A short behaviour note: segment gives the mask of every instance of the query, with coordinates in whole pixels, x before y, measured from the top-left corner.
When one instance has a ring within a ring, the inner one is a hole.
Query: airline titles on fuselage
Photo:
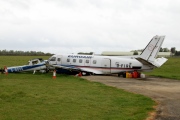
[[[93,57],[91,56],[85,56],[73,55],[68,55],[69,58],[87,58],[91,59]]]

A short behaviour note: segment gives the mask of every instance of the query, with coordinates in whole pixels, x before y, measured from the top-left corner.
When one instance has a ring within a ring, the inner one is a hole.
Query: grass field
[[[180,57],[172,57],[167,59],[169,60],[163,65],[159,68],[154,69],[152,72],[146,72],[145,74],[154,76],[168,78],[172,79],[176,79],[180,80]]]
[[[109,87],[99,83],[94,82],[90,82],[81,78],[76,77],[67,75],[62,75],[58,74],[56,79],[52,79],[52,73],[45,74],[37,73],[34,75],[30,72],[26,72],[22,73],[14,73],[6,75],[4,74],[0,74],[0,120],[17,120],[22,119],[29,120],[34,119],[39,120],[46,119],[57,120],[61,119],[78,120],[95,120],[144,120],[148,116],[148,112],[153,111],[152,105],[153,107],[155,104],[151,99],[144,96],[130,93],[124,91],[113,87]],[[34,57],[5,57],[0,56],[0,66],[22,65]]]
[[[46,119],[83,119],[81,120],[90,119],[105,119],[138,120],[142,120],[147,117],[147,113],[152,110],[152,107],[155,103],[150,99],[141,95],[137,95],[129,93],[123,91],[112,87],[108,87],[99,83],[92,83],[80,78],[76,78],[72,76],[58,75],[56,80],[52,79],[50,74],[39,74],[33,75],[30,73],[21,73],[17,74],[10,74],[7,76],[1,74],[0,85],[0,120],[9,119]]]
[[[27,64],[29,60],[36,58],[41,58],[45,59],[45,60],[49,58],[51,56],[0,56],[0,67],[3,68],[4,66],[8,66],[6,67],[11,66],[18,66]]]

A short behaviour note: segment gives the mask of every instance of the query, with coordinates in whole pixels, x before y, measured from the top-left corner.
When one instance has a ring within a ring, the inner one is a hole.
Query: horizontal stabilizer
[[[150,67],[159,67],[165,63],[168,59],[167,59],[163,57],[162,58],[158,58],[156,59],[152,62],[150,62],[141,58],[134,58],[136,59],[144,65],[146,65]]]
[[[168,59],[167,59],[163,57],[161,58],[159,58],[155,59],[153,63],[151,63],[157,67],[159,67],[165,63]]]
[[[154,65],[150,62],[146,60],[143,59],[143,58],[137,57],[139,58],[134,58],[143,64],[144,65],[146,65],[150,67],[154,67]]]

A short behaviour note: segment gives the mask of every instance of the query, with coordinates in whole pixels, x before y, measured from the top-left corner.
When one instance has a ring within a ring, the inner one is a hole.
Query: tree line
[[[49,53],[45,53],[40,51],[22,51],[8,50],[0,50],[0,55],[3,56],[50,56],[53,54]]]
[[[170,51],[171,51],[172,55],[176,56],[180,56],[180,51],[177,51],[175,47],[172,47]]]
[[[173,56],[180,56],[180,51],[177,51],[175,47],[170,48],[172,49],[164,48],[161,47],[159,51],[160,52],[171,52]],[[138,52],[142,52],[144,50],[141,49],[139,50],[135,50],[131,51],[134,52],[133,55],[138,55]]]
[[[180,51],[176,51],[174,55],[175,56],[180,56]]]

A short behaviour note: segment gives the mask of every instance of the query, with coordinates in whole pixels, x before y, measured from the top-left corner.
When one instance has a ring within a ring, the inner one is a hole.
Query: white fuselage
[[[146,70],[152,70],[152,68],[142,64],[142,63],[135,59],[135,57],[131,56],[124,56],[120,57],[110,56],[103,56],[85,55],[79,55],[69,54],[67,55],[56,55],[52,56],[49,60],[49,64],[59,66],[59,68],[65,68],[80,69],[81,71],[93,73],[98,74],[110,74],[123,72],[128,71],[141,70],[139,71]]]

